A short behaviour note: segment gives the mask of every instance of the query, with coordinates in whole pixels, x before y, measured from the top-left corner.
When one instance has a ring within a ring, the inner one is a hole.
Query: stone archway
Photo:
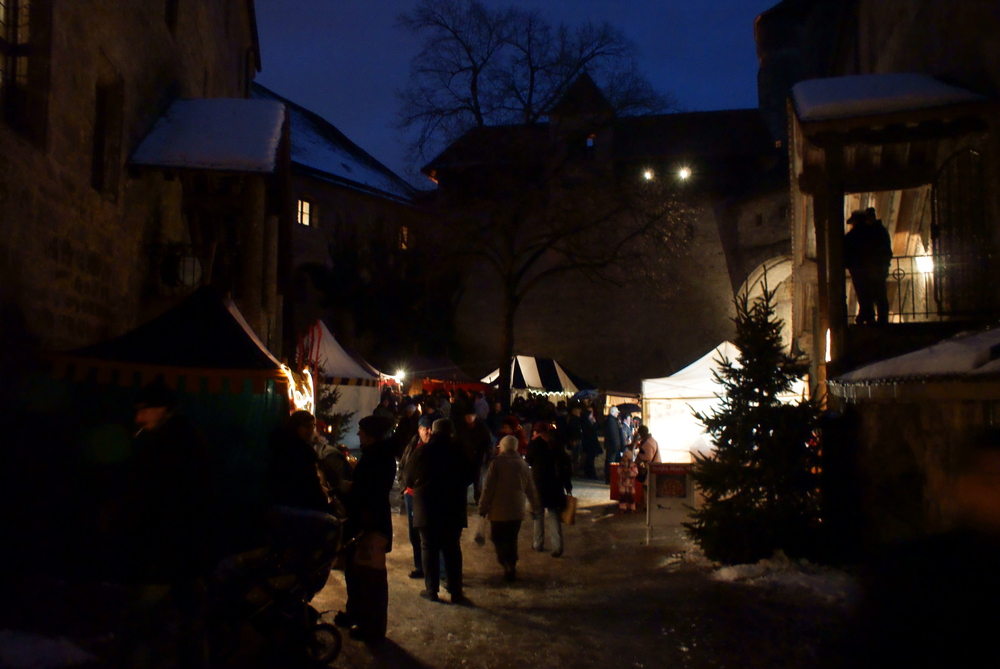
[[[756,299],[763,296],[765,281],[769,290],[775,291],[775,298],[776,316],[783,321],[782,340],[786,351],[790,351],[792,339],[793,289],[792,283],[793,267],[793,261],[791,256],[777,256],[766,261],[753,270],[740,288],[738,296],[747,295],[751,303]]]

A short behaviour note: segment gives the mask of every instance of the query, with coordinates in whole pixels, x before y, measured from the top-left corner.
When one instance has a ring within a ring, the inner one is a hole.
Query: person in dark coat
[[[208,662],[207,638],[205,632],[205,578],[212,569],[209,520],[212,507],[210,458],[205,438],[189,419],[177,411],[175,397],[162,381],[158,380],[142,388],[135,399],[137,433],[132,457],[128,465],[125,497],[123,501],[128,556],[127,625],[123,633],[121,665],[133,667],[152,666],[151,661],[156,657],[157,666],[204,667]]]
[[[414,523],[420,534],[426,588],[421,593],[421,597],[437,602],[440,582],[440,565],[437,559],[439,552],[443,552],[451,603],[463,603],[467,601],[463,592],[462,572],[461,533],[467,525],[467,489],[472,480],[471,466],[461,448],[452,437],[450,421],[443,419],[434,422],[430,442],[418,449],[409,460],[404,477],[405,484],[413,489]]]
[[[315,418],[310,412],[301,410],[293,413],[270,441],[271,458],[268,470],[268,486],[272,503],[278,505],[322,511],[329,511],[329,504],[317,470],[318,458],[312,442],[315,431]]]
[[[406,486],[402,480],[404,491],[403,496],[406,509],[410,542],[413,552],[414,568],[409,574],[410,579],[424,578],[421,543],[419,530],[413,525],[413,489]],[[429,416],[424,416],[419,419],[417,433],[411,440],[404,450],[399,462],[400,477],[403,478],[410,460],[417,449],[423,447],[429,442],[434,419]]]
[[[552,542],[552,557],[560,557],[563,553],[563,540],[560,514],[566,505],[566,495],[572,492],[572,463],[562,444],[555,438],[552,425],[544,422],[537,422],[533,429],[533,438],[528,447],[527,462],[531,467],[532,474],[542,509],[533,516],[533,549],[544,552],[546,515]]]
[[[864,212],[854,212],[847,222],[852,227],[845,237],[843,243],[843,257],[845,267],[849,270],[859,305],[859,309],[856,324],[883,324],[887,323],[889,310],[886,283],[893,255],[891,241],[887,230],[876,217],[874,208]]]
[[[590,479],[597,479],[595,464],[596,457],[600,452],[601,449],[598,437],[596,419],[591,409],[587,408],[581,417],[581,427],[582,435],[581,444],[583,477]]]
[[[402,413],[396,426],[394,434],[396,457],[399,458],[405,449],[417,435],[418,424],[421,417],[417,410],[417,406],[411,401],[407,400],[403,407]]]
[[[571,457],[571,465],[574,467],[579,466],[582,454],[583,420],[581,414],[583,408],[578,405],[574,405],[566,419],[566,427],[564,433],[558,433],[552,436],[569,447]]]
[[[383,438],[391,429],[391,421],[381,416],[370,416],[359,420],[358,435],[361,446],[361,456],[354,470],[351,488],[347,498],[347,520],[345,524],[345,538],[353,542],[347,552],[347,564],[345,575],[348,597],[344,613],[338,615],[335,620],[338,624],[351,626],[350,637],[375,643],[385,637],[387,623],[388,587],[385,555],[392,549],[392,522],[389,495],[396,475],[396,463],[391,439]]]
[[[604,472],[605,482],[611,484],[611,463],[620,461],[622,452],[622,433],[620,421],[618,420],[619,411],[617,407],[611,407],[604,421],[604,436],[605,440],[604,445],[605,453]]]
[[[456,408],[461,408],[462,419],[456,427],[457,439],[463,450],[466,458],[472,464],[474,498],[477,504],[481,494],[484,470],[493,454],[493,438],[487,426],[478,417],[475,407],[471,402],[465,405],[456,404]]]

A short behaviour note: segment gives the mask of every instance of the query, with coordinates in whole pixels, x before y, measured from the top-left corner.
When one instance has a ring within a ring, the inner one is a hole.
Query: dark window
[[[15,122],[24,116],[27,104],[29,46],[30,36],[30,0],[0,0],[0,105],[3,111],[3,117],[9,122]]]
[[[169,31],[173,34],[175,33],[178,25],[179,5],[179,0],[165,0],[165,21]]]
[[[996,311],[997,305],[993,292],[982,287],[995,285],[997,260],[992,228],[985,205],[987,201],[982,154],[967,149],[957,153],[947,160],[941,168],[933,186],[933,222],[931,232],[935,297],[939,312],[943,315],[963,316],[987,314]]]
[[[117,197],[121,168],[122,137],[123,129],[124,85],[121,79],[111,84],[98,84],[95,91],[95,107],[92,164],[92,184],[95,189],[113,199]]]

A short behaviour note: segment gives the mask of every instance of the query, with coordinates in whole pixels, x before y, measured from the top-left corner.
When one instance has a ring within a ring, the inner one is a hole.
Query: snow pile
[[[73,666],[95,661],[96,657],[82,650],[64,638],[54,639],[31,633],[8,630],[0,630],[0,669],[53,669]]]
[[[919,110],[957,104],[983,101],[983,97],[961,88],[945,84],[927,75],[910,73],[856,75],[803,81],[793,86],[792,94],[801,121],[815,121],[863,117]]]
[[[813,595],[832,603],[852,601],[856,598],[859,587],[855,579],[846,573],[835,569],[814,565],[805,560],[793,562],[786,557],[783,552],[779,551],[771,558],[762,560],[756,563],[719,567],[712,575],[713,580],[729,583],[744,583],[756,586],[772,586],[785,589],[798,589],[808,591]]]
[[[130,159],[133,165],[269,173],[274,172],[277,152],[285,116],[284,105],[276,101],[227,98],[182,100],[174,101]]]
[[[965,375],[982,376],[1000,373],[1000,328],[973,333],[965,333],[920,350],[865,366],[838,378],[837,383],[863,383],[891,379]]]

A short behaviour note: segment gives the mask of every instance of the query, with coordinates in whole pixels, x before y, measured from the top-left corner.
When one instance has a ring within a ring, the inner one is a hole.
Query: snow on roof
[[[264,173],[273,173],[285,115],[284,106],[276,101],[226,98],[179,100],[173,102],[132,156],[131,163],[135,165]]]
[[[983,97],[961,88],[946,84],[926,75],[913,73],[857,75],[808,80],[797,84],[791,89],[800,121],[812,121],[842,119],[887,114],[904,111],[912,111],[956,104],[983,101]]]
[[[292,162],[330,176],[365,188],[408,200],[413,196],[414,190],[408,183],[354,143],[333,125],[318,115],[276,94],[262,86],[254,83],[253,94],[256,99],[278,101],[287,105],[290,113],[291,151]]]
[[[997,375],[1000,371],[1000,328],[973,333],[965,333],[920,350],[865,366],[837,378],[835,382],[843,384],[863,384],[890,380],[964,376],[973,378]]]

